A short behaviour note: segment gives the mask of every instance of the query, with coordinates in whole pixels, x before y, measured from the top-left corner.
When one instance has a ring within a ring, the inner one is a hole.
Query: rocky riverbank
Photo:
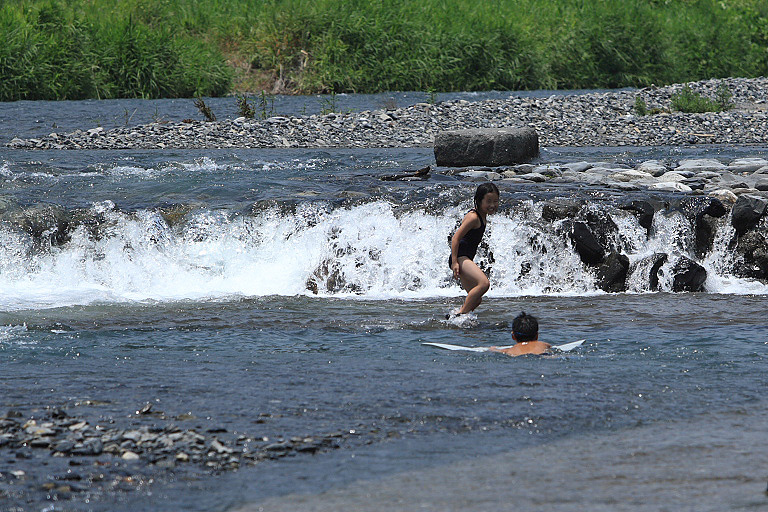
[[[241,466],[257,464],[263,461],[325,452],[340,448],[350,437],[361,438],[354,430],[291,438],[254,436],[229,431],[221,426],[200,422],[190,414],[173,417],[154,411],[148,403],[129,416],[129,421],[118,427],[114,418],[96,420],[73,415],[63,408],[50,408],[27,415],[14,409],[0,415],[0,455],[4,460],[4,467],[0,471],[0,504],[4,498],[19,505],[45,492],[49,501],[92,500],[105,494],[116,495],[140,490],[155,481],[180,477],[193,479],[205,475],[235,470]],[[260,414],[255,423],[266,423],[272,418],[269,414]],[[20,512],[28,509],[21,507],[0,509]],[[185,428],[180,425],[197,422],[197,427]]]
[[[404,108],[291,117],[277,116],[262,120],[240,118],[215,122],[156,123],[105,130],[101,127],[69,133],[52,133],[41,139],[13,139],[7,146],[22,149],[128,149],[294,147],[309,148],[430,147],[440,131],[473,128],[531,127],[538,131],[541,146],[641,146],[715,144],[763,144],[768,142],[768,78],[743,79],[733,78],[689,83],[692,90],[712,99],[718,87],[725,84],[732,94],[734,109],[718,113],[688,114],[670,111],[672,95],[680,91],[684,85],[572,95],[554,95],[548,98],[529,98],[511,95],[509,99],[472,102],[461,100],[433,104],[423,103]],[[659,113],[640,116],[635,110],[635,102],[639,97],[650,111]]]

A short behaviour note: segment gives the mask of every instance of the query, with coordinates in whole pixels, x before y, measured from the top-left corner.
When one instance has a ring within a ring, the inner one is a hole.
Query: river
[[[13,409],[25,419],[44,419],[55,408],[104,428],[177,427],[257,440],[342,434],[334,449],[263,460],[229,472],[200,464],[125,462],[108,452],[92,457],[52,457],[50,450],[0,444],[0,506],[3,510],[222,511],[289,493],[315,493],[400,472],[545,444],[564,438],[695,418],[702,413],[766,409],[766,284],[735,277],[727,239],[699,258],[686,243],[692,228],[673,215],[655,217],[656,236],[649,240],[635,218],[612,205],[613,192],[567,186],[501,183],[501,207],[489,221],[488,243],[491,289],[472,323],[459,325],[444,320],[445,312],[460,304],[464,294],[449,276],[447,236],[470,205],[476,183],[436,171],[425,181],[381,181],[385,175],[435,164],[430,149],[302,149],[102,151],[32,151],[0,149],[0,413]],[[707,293],[672,293],[668,284],[655,291],[641,279],[626,294],[600,292],[590,271],[568,249],[568,241],[540,223],[540,202],[553,197],[575,198],[614,217],[630,260],[658,251],[688,254],[708,269]],[[50,128],[87,129],[90,122],[135,122],[136,116],[189,117],[191,100],[0,104],[1,141],[38,135]],[[558,343],[586,338],[585,346],[559,358],[513,358],[493,354],[455,353],[423,346],[424,341],[472,345],[509,344],[511,319],[523,309],[539,318],[542,340]],[[633,164],[650,158],[671,161],[684,157],[729,158],[766,155],[765,148],[720,146],[683,148],[543,148],[539,162],[612,161]],[[374,108],[387,97],[341,99],[343,108]],[[77,482],[71,492],[52,492],[45,482]],[[395,98],[395,102],[424,101],[423,94]],[[148,403],[162,415],[135,414]]]

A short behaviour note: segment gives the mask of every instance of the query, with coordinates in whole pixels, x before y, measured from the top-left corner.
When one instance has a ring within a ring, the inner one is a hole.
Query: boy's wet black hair
[[[524,311],[514,319],[512,325],[515,338],[517,342],[523,342],[534,341],[538,339],[538,322],[535,316],[526,314]]]
[[[479,205],[482,200],[486,194],[491,193],[500,194],[497,186],[494,183],[488,182],[482,184],[478,186],[474,197],[474,201],[475,209],[479,209]]]

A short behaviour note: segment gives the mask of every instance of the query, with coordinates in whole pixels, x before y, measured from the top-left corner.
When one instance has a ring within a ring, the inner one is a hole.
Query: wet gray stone
[[[477,165],[499,166],[525,162],[538,155],[539,149],[538,135],[533,128],[480,128],[478,129],[456,130],[440,132],[435,136],[434,149],[435,158],[438,166],[452,166],[461,167]]]

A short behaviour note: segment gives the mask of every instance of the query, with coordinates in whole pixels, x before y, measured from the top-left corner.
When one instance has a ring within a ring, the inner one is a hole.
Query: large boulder
[[[601,244],[586,223],[579,221],[573,223],[572,228],[570,233],[570,237],[574,245],[575,249],[583,263],[590,265],[594,265],[602,263],[604,259],[606,250]]]
[[[768,240],[766,240],[766,235],[758,231],[749,231],[739,237],[736,248],[737,254],[742,255],[743,263],[735,268],[737,274],[744,277],[762,279],[768,279]]]
[[[439,132],[435,139],[434,153],[438,166],[464,167],[477,165],[488,166],[499,166],[525,162],[538,155],[539,147],[537,132],[531,128],[500,128],[496,129],[473,129]]]
[[[768,202],[765,198],[745,194],[739,197],[733,207],[732,212],[732,224],[738,234],[740,234],[755,227],[760,219],[765,213]]]
[[[673,285],[672,287],[674,292],[695,292],[702,291],[704,283],[707,277],[707,273],[703,266],[690,259],[682,256],[675,264],[672,270],[673,276]]]
[[[612,251],[596,269],[597,286],[601,289],[607,292],[622,292],[626,290],[626,281],[630,264],[628,256]]]

